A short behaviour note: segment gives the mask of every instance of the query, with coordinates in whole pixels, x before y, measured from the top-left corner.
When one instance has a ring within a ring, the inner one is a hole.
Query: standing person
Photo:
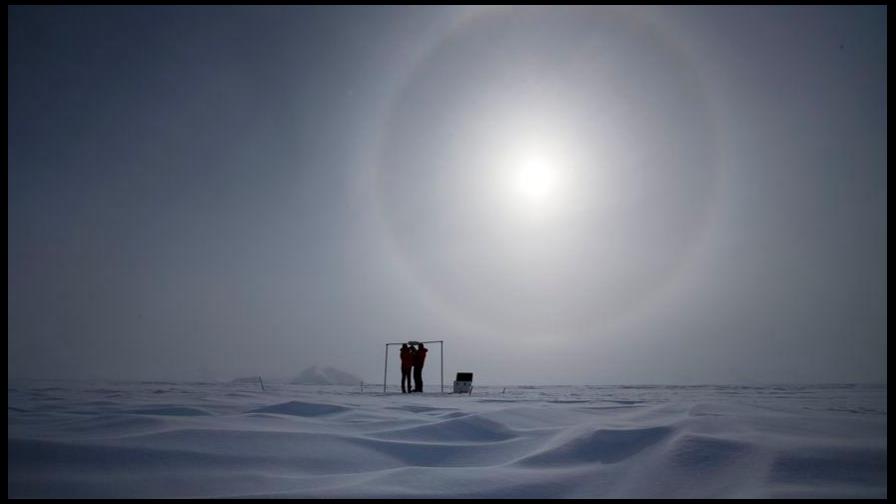
[[[413,347],[408,347],[407,344],[403,344],[400,351],[401,367],[401,386],[403,394],[412,392],[411,383],[411,372],[414,360],[414,352]]]
[[[416,355],[417,351],[413,343],[409,342],[408,345],[409,349],[408,356],[408,372],[407,389],[409,393],[416,392],[415,387],[411,383],[411,378],[413,374],[416,361]]]
[[[423,392],[423,388],[422,371],[428,350],[424,347],[423,343],[419,343],[419,346],[414,357],[414,370],[415,392]]]

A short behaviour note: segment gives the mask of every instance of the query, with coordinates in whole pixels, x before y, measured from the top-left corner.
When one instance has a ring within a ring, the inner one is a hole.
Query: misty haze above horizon
[[[263,377],[382,381],[385,342],[444,340],[445,381],[466,370],[484,384],[680,384],[887,383],[887,7],[872,7],[545,7],[293,6],[259,7],[89,7],[9,6],[8,11],[8,379],[211,380]],[[438,382],[441,347],[431,343],[423,376],[427,385]],[[399,383],[398,347],[389,347],[389,384]]]

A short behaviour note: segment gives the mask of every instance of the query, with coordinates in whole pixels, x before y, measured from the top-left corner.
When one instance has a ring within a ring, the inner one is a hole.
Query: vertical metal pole
[[[441,393],[444,393],[444,341],[440,342],[441,350],[441,384]]]
[[[386,391],[386,383],[387,373],[388,351],[388,344],[386,344],[385,356],[384,363],[384,369],[383,392],[385,395]]]

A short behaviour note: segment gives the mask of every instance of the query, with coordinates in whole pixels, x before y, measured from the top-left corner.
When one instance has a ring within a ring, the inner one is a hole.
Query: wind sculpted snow
[[[8,497],[560,497],[887,497],[886,386],[839,385],[754,387],[724,386],[477,387],[472,395],[383,393],[357,387],[266,384],[266,392],[249,384],[175,383],[75,383],[34,381],[11,383],[8,389]]]

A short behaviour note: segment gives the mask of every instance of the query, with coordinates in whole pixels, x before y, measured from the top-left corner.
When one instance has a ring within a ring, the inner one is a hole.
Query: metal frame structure
[[[412,344],[419,344],[417,343],[430,344],[439,343],[440,345],[441,382],[440,386],[441,393],[444,393],[444,344],[443,340],[435,340],[431,341],[409,341],[394,343],[386,343],[385,349],[384,372],[383,394],[386,392],[389,346],[395,345]]]

